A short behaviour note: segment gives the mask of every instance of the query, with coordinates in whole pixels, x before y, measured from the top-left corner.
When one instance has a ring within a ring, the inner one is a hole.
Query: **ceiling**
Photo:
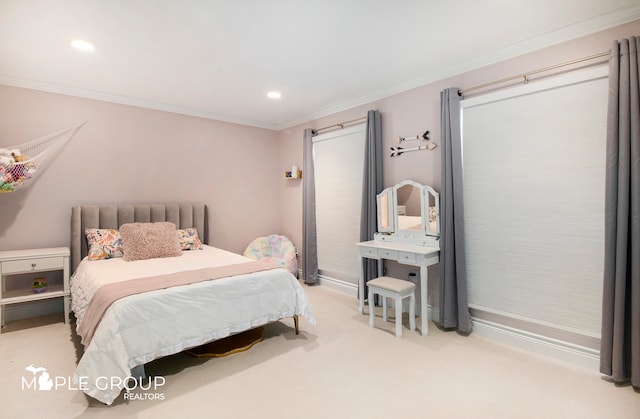
[[[393,0],[178,0],[0,0],[0,83],[151,108],[279,130],[507,58],[640,18],[639,0]],[[76,37],[93,43],[96,51],[84,54],[68,45]],[[280,100],[269,99],[265,94],[273,89],[282,92]]]

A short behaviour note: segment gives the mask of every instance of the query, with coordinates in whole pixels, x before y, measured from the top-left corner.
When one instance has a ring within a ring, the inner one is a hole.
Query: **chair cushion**
[[[415,289],[416,285],[412,282],[391,277],[382,276],[374,279],[367,282],[367,285],[387,290],[398,293],[400,293],[414,289]]]
[[[265,237],[259,237],[253,240],[247,247],[244,252],[244,256],[255,259],[269,258],[288,270],[297,277],[298,271],[298,267],[295,247],[289,238],[283,235],[273,234]]]

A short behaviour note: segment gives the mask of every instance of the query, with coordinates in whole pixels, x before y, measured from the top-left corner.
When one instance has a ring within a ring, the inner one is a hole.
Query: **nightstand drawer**
[[[9,261],[5,261],[1,263],[1,271],[2,275],[11,274],[55,270],[64,268],[64,257],[51,257],[49,258],[40,258]]]

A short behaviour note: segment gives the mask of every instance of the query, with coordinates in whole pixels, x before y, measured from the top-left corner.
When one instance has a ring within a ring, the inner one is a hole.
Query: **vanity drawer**
[[[378,256],[378,249],[374,248],[369,248],[365,247],[360,249],[360,252],[363,257],[373,258],[377,258]]]
[[[386,259],[390,259],[397,260],[398,258],[398,252],[396,251],[381,249],[379,252],[379,256],[382,258]]]
[[[417,259],[415,253],[401,252],[399,252],[398,258],[398,262],[403,263],[416,263]]]
[[[1,268],[2,274],[24,273],[28,272],[45,271],[59,269],[64,269],[64,257],[53,257],[49,258],[39,258],[8,261],[1,262]]]

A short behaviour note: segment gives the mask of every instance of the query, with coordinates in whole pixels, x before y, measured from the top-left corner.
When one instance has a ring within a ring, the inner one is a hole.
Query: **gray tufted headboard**
[[[84,232],[84,228],[103,228],[118,229],[122,224],[136,222],[153,222],[166,221],[174,223],[179,228],[186,228],[195,227],[201,240],[206,243],[208,239],[206,208],[205,204],[156,204],[154,205],[136,205],[76,206],[72,208],[71,225],[71,271],[74,272],[80,262],[88,253],[87,241]]]

